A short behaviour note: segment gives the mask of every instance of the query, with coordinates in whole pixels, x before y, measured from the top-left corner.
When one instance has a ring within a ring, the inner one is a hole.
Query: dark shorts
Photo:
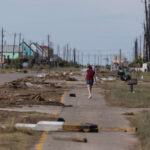
[[[94,80],[86,80],[86,84],[89,85],[93,86]]]

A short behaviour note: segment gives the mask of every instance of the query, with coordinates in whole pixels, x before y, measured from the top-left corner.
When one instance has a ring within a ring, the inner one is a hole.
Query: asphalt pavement
[[[109,106],[106,102],[103,96],[100,94],[101,90],[100,88],[94,88],[93,91],[93,97],[92,99],[88,99],[88,95],[86,87],[84,81],[78,81],[76,82],[70,82],[70,85],[75,87],[70,91],[68,92],[64,100],[64,103],[68,105],[72,105],[72,107],[66,107],[59,111],[58,116],[64,118],[66,122],[85,123],[91,123],[99,125],[97,126],[110,127],[130,127],[130,124],[126,117],[122,114],[127,110],[123,108]],[[136,150],[141,150],[140,142],[138,140],[135,136],[135,132],[122,132],[110,131],[108,132],[100,131],[97,133],[85,133],[69,132],[47,133],[47,137],[43,143],[41,150],[97,150]],[[86,138],[88,142],[86,143],[81,143],[69,140],[58,140],[58,138],[64,139],[79,138]],[[77,97],[70,97],[69,94],[71,93],[75,93]]]

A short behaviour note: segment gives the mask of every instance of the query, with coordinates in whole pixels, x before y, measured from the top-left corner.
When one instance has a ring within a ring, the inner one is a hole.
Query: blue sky
[[[95,54],[100,53],[104,54],[117,53],[120,48],[122,48],[124,53],[131,55],[133,46],[133,42],[135,38],[140,36],[143,31],[142,26],[144,19],[144,8],[143,3],[139,0],[1,0],[0,9],[0,27],[3,27],[5,30],[5,38],[9,44],[13,44],[13,33],[15,32],[19,33],[20,31],[23,35],[25,40],[39,41],[39,43],[46,42],[46,35],[49,33],[54,46],[55,48],[58,43],[61,47],[68,43],[72,48],[75,47],[79,50],[85,53],[93,53]]]

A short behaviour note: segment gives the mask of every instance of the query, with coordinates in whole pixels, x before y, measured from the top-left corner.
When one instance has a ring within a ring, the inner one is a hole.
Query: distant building
[[[14,59],[18,58],[23,51],[22,47],[18,48],[20,47],[17,45],[15,47],[12,45],[4,45],[3,51],[3,55],[5,58],[5,59],[9,58],[10,59]],[[0,52],[1,54],[1,50]]]
[[[122,64],[123,65],[128,63],[127,58],[123,56],[120,58],[120,56],[116,55],[114,57],[113,64],[120,64],[121,65]]]
[[[40,46],[43,50],[45,53],[44,52],[45,56],[45,57],[49,58],[53,58],[54,52],[53,48],[48,48],[48,46]]]
[[[120,56],[118,55],[114,55],[114,58],[113,63],[111,67],[111,70],[114,71],[118,70],[119,68],[120,67],[124,67],[122,66],[127,67],[128,67],[129,63],[130,62],[128,62],[126,57],[122,56],[120,60]]]

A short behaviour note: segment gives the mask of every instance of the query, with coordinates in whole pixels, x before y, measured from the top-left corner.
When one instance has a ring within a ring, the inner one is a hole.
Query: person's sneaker
[[[88,99],[91,99],[92,97],[93,96],[89,96]]]

